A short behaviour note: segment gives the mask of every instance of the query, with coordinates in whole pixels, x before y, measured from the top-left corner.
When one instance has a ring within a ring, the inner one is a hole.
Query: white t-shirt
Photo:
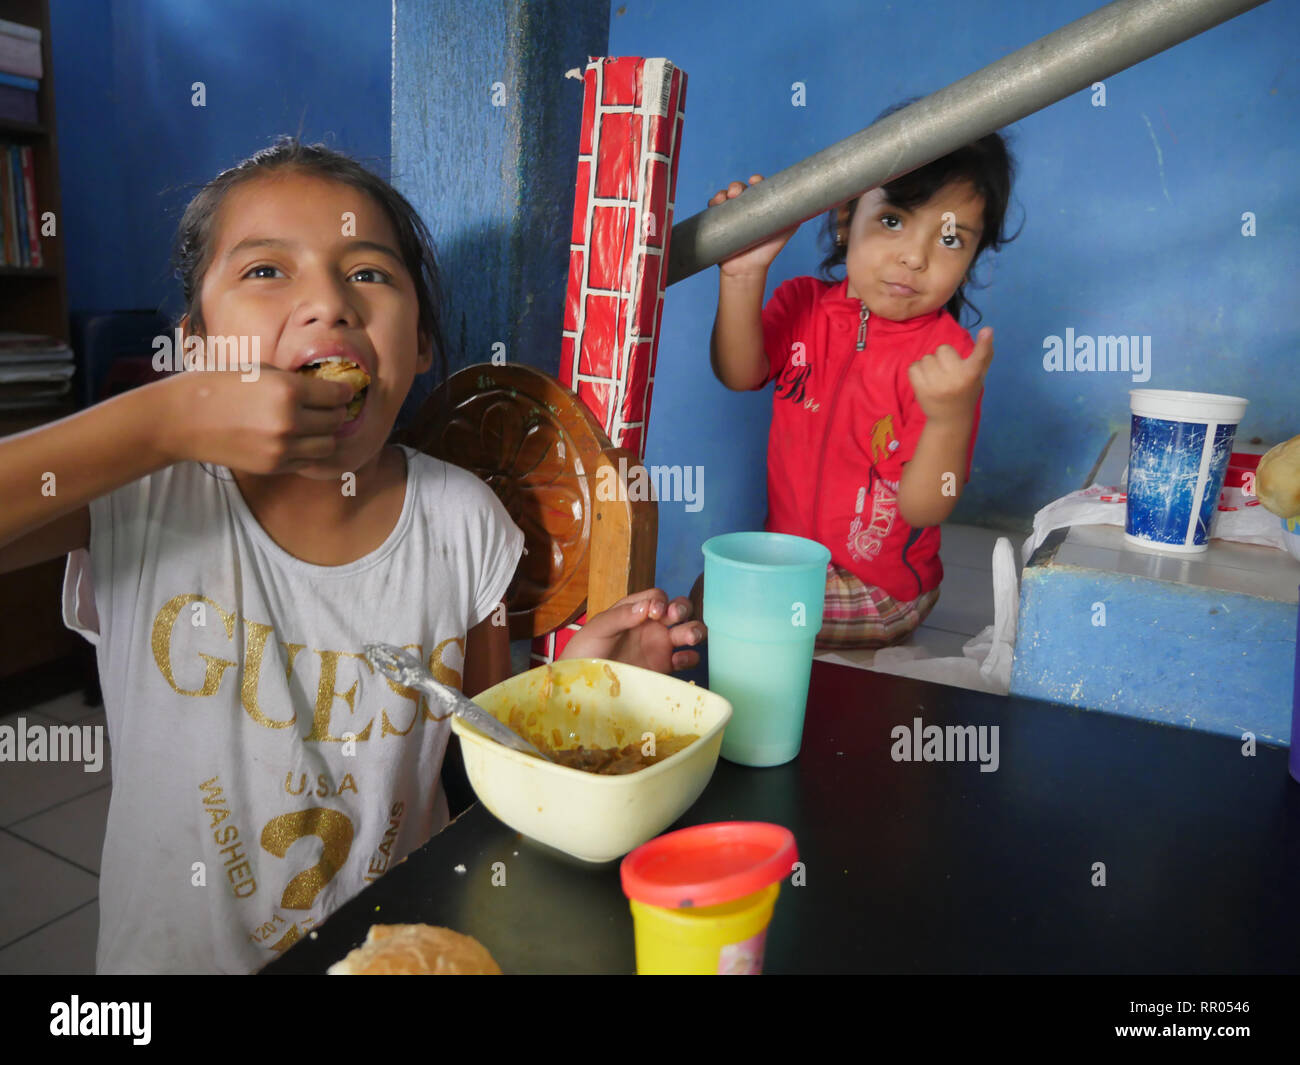
[[[460,687],[466,633],[502,600],[522,552],[523,536],[489,488],[465,471],[406,448],[408,476],[402,514],[387,540],[371,554],[343,566],[310,565],[281,549],[257,522],[228,471],[180,463],[92,502],[90,549],[70,554],[64,589],[64,621],[96,645],[111,747],[113,786],[101,869],[98,973],[206,972],[247,973],[261,967],[448,823],[439,777],[450,725],[433,720],[426,700],[385,680],[362,657],[365,644],[378,641],[414,648],[443,681]]]

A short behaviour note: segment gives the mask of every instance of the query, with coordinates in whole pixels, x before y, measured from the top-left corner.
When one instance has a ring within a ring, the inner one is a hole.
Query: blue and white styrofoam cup
[[[1209,542],[1211,521],[1222,489],[1236,430],[1249,402],[1245,398],[1204,393],[1143,389],[1131,391],[1131,437],[1127,489],[1126,540],[1141,546],[1174,552],[1193,553],[1205,551]]]

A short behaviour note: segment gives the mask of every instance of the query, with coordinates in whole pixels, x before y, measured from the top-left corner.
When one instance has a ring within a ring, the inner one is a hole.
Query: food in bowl
[[[613,726],[613,733],[618,743],[614,746],[565,746],[566,736],[553,722],[548,736],[539,726],[554,692],[554,673],[548,670],[535,706],[527,712],[519,706],[511,706],[507,723],[511,730],[549,757],[556,764],[589,773],[613,776],[630,774],[656,765],[682,750],[698,739],[698,735],[676,735],[669,731],[646,732],[636,741],[624,744],[625,728]],[[607,684],[611,702],[619,696],[622,687],[618,677],[608,665],[603,665],[600,680]],[[570,741],[577,739],[577,734],[570,729],[567,736]]]
[[[621,750],[652,735],[658,760],[641,770],[613,775],[579,771],[503,746],[454,716],[451,729],[460,737],[467,776],[477,796],[493,815],[528,838],[589,862],[609,862],[663,831],[694,803],[713,775],[732,705],[717,694],[670,676],[616,662],[568,659],[521,673],[475,696],[477,704],[532,742],[540,738],[549,750]],[[690,741],[673,753],[672,741]]]
[[[603,775],[624,775],[646,769],[681,751],[699,738],[697,735],[656,738],[651,753],[647,753],[645,742],[635,742],[622,747],[588,748],[581,746],[565,749],[554,749],[544,741],[534,744],[557,764],[581,771]]]

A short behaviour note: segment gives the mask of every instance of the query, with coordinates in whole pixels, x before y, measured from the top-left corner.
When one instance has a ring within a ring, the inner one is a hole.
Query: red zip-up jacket
[[[971,337],[944,309],[900,322],[870,315],[860,300],[846,298],[846,285],[800,276],[779,286],[763,310],[764,346],[770,365],[767,381],[776,380],[768,453],[768,531],[797,535],[820,542],[831,551],[833,562],[901,602],[910,601],[941,584],[940,528],[912,529],[897,511],[897,494],[904,464],[912,458],[926,420],[908,380],[908,366],[946,343],[966,359],[975,347]],[[980,416],[977,403],[965,470],[959,474],[968,481]]]

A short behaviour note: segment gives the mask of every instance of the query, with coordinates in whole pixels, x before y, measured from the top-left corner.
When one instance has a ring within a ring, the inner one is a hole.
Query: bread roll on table
[[[328,975],[501,975],[502,971],[486,949],[475,939],[443,927],[420,924],[404,925],[375,925],[370,928],[365,943],[329,968]]]

